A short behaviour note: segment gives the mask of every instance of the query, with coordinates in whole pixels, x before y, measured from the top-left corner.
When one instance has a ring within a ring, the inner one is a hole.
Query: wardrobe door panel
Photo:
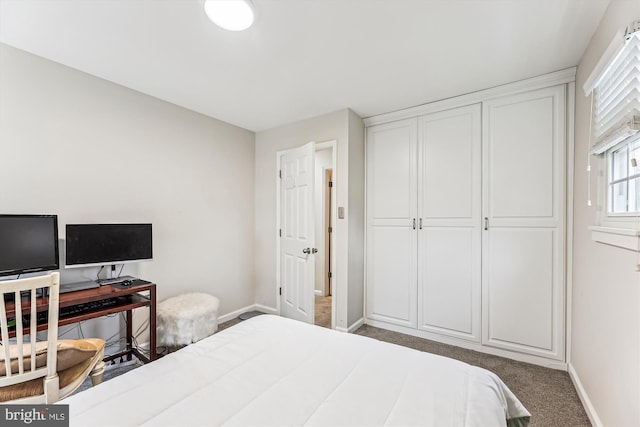
[[[368,129],[367,148],[367,197],[368,216],[371,225],[377,225],[381,223],[408,226],[416,215],[416,150],[415,119]]]
[[[415,231],[407,227],[396,227],[378,226],[371,229],[369,234],[370,250],[368,260],[367,292],[368,314],[369,318],[405,326],[415,327],[416,310],[415,305],[416,298]]]
[[[467,339],[474,339],[478,329],[477,320],[473,317],[480,312],[477,299],[479,288],[479,241],[474,230],[467,228],[442,228],[430,227],[421,234],[424,243],[419,247],[425,251],[421,254],[422,266],[420,312],[420,329],[427,330]]]
[[[491,255],[488,266],[488,276],[490,284],[488,291],[488,341],[493,344],[538,349],[545,353],[553,351],[554,328],[552,323],[554,316],[554,295],[553,290],[555,261],[559,244],[557,234],[553,229],[537,228],[519,228],[511,227],[494,229],[491,234],[489,244],[489,251]]]
[[[415,328],[417,321],[416,307],[417,245],[416,218],[417,204],[417,119],[410,119],[367,128],[367,231],[366,286],[367,295],[366,312],[368,318]]]
[[[477,104],[420,117],[418,125],[419,178],[418,193],[419,228],[418,233],[418,297],[419,329],[480,342],[481,223],[481,107]]]
[[[425,116],[420,119],[419,128],[420,153],[422,162],[420,170],[421,180],[420,196],[421,216],[426,220],[443,220],[472,219],[478,216],[480,183],[480,110],[478,105]]]
[[[489,203],[491,207],[491,214],[494,219],[531,218],[554,217],[554,147],[557,143],[553,134],[553,109],[554,97],[541,97],[541,98],[497,106],[491,108],[490,144],[491,142],[490,163],[488,178],[491,188]]]
[[[484,215],[487,219],[487,226],[483,234],[483,344],[559,360],[564,360],[565,220],[565,132],[565,86],[557,86],[491,100],[483,103],[483,121]]]

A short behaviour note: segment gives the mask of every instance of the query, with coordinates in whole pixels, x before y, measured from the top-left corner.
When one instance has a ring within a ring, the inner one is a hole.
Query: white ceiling
[[[0,41],[7,44],[181,106],[256,132],[348,107],[362,118],[500,85],[577,65],[610,0],[253,0],[257,16],[254,26],[245,32],[227,32],[208,21],[200,0],[0,0]]]

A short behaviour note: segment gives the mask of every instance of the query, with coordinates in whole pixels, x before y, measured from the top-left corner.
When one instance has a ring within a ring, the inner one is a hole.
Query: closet
[[[503,355],[514,353],[558,361],[564,361],[566,150],[567,83],[544,87],[538,84],[530,89],[504,90],[496,96],[495,91],[464,106],[449,102],[439,111],[431,106],[428,112],[412,109],[403,118],[383,119],[367,127],[366,155],[367,159],[366,316],[367,323],[437,340]]]

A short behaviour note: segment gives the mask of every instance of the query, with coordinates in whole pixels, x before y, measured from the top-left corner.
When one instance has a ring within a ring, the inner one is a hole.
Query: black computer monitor
[[[57,215],[14,215],[0,214],[0,276],[16,275],[25,273],[55,270],[59,269],[59,256]]]
[[[151,260],[153,255],[152,246],[152,224],[66,224],[66,267],[84,267],[108,265]]]

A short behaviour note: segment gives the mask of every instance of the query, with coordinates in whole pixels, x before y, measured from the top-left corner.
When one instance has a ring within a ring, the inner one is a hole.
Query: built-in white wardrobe
[[[366,322],[373,325],[542,364],[564,363],[565,357],[566,232],[568,119],[571,115],[574,69],[478,93],[367,119],[366,163],[367,211],[366,262]]]

